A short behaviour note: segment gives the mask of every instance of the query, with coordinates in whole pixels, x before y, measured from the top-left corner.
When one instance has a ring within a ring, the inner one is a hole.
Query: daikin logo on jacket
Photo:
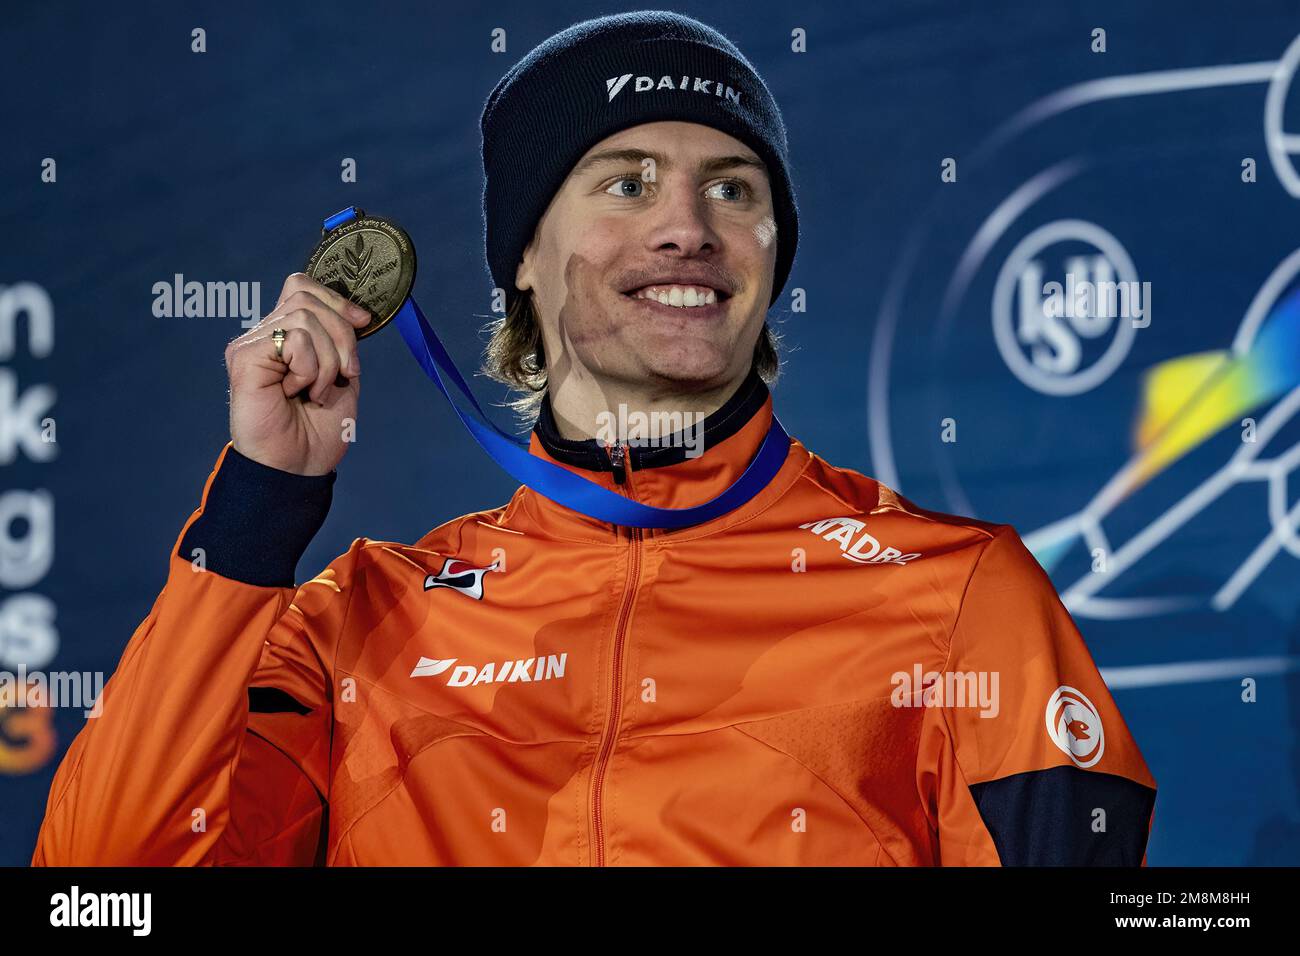
[[[472,664],[462,664],[455,666],[457,659],[435,659],[421,656],[410,677],[432,677],[451,672],[449,678],[445,682],[447,686],[460,687],[488,683],[530,682],[564,678],[568,652],[557,655],[499,662],[490,662],[480,667]]]

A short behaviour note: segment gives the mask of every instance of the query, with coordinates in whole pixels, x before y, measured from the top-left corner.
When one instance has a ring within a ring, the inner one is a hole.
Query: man
[[[1142,864],[1156,786],[1066,609],[1012,527],[923,510],[867,476],[832,466],[792,439],[778,474],[752,498],[720,517],[674,530],[606,524],[521,486],[505,506],[448,521],[409,546],[360,538],[322,573],[295,589],[295,563],[324,519],[359,389],[354,330],[370,318],[301,274],[290,277],[274,312],[228,348],[232,434],[171,556],[166,586],[57,773],[33,862],[50,864],[847,865]],[[553,37],[514,67],[491,94],[483,113],[486,233],[490,271],[510,302],[487,353],[492,372],[532,393],[519,407],[539,411],[529,452],[643,504],[681,510],[713,499],[745,471],[770,428],[777,353],[763,316],[782,290],[793,260],[798,225],[780,114],[764,84],[733,44],[696,20],[650,11],[583,22]],[[694,454],[687,427],[659,442],[598,441],[621,405],[635,413],[706,414]]]

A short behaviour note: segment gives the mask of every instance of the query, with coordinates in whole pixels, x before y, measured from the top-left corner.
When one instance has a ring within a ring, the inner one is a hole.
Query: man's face
[[[666,121],[640,125],[607,137],[584,154],[552,200],[517,270],[516,285],[532,292],[542,328],[550,381],[556,386],[570,374],[593,378],[598,385],[651,386],[671,391],[717,388],[747,373],[771,294],[776,256],[776,231],[768,173],[756,154],[738,140],[718,130],[694,123]],[[651,292],[669,297],[665,305]]]

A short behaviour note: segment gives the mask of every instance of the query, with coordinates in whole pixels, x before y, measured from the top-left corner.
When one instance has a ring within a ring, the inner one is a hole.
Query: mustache
[[[728,297],[734,295],[740,285],[729,272],[714,264],[701,261],[691,262],[684,261],[642,267],[628,270],[619,274],[614,285],[620,292],[627,293],[650,285],[661,284],[673,284],[707,286],[716,290]]]

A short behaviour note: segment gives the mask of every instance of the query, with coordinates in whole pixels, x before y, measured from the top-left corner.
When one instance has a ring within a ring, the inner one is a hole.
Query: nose
[[[720,246],[721,240],[712,223],[709,200],[696,189],[694,182],[681,176],[665,177],[661,174],[659,197],[652,207],[646,237],[647,248],[652,251],[676,253],[685,257],[694,257],[716,252]]]

